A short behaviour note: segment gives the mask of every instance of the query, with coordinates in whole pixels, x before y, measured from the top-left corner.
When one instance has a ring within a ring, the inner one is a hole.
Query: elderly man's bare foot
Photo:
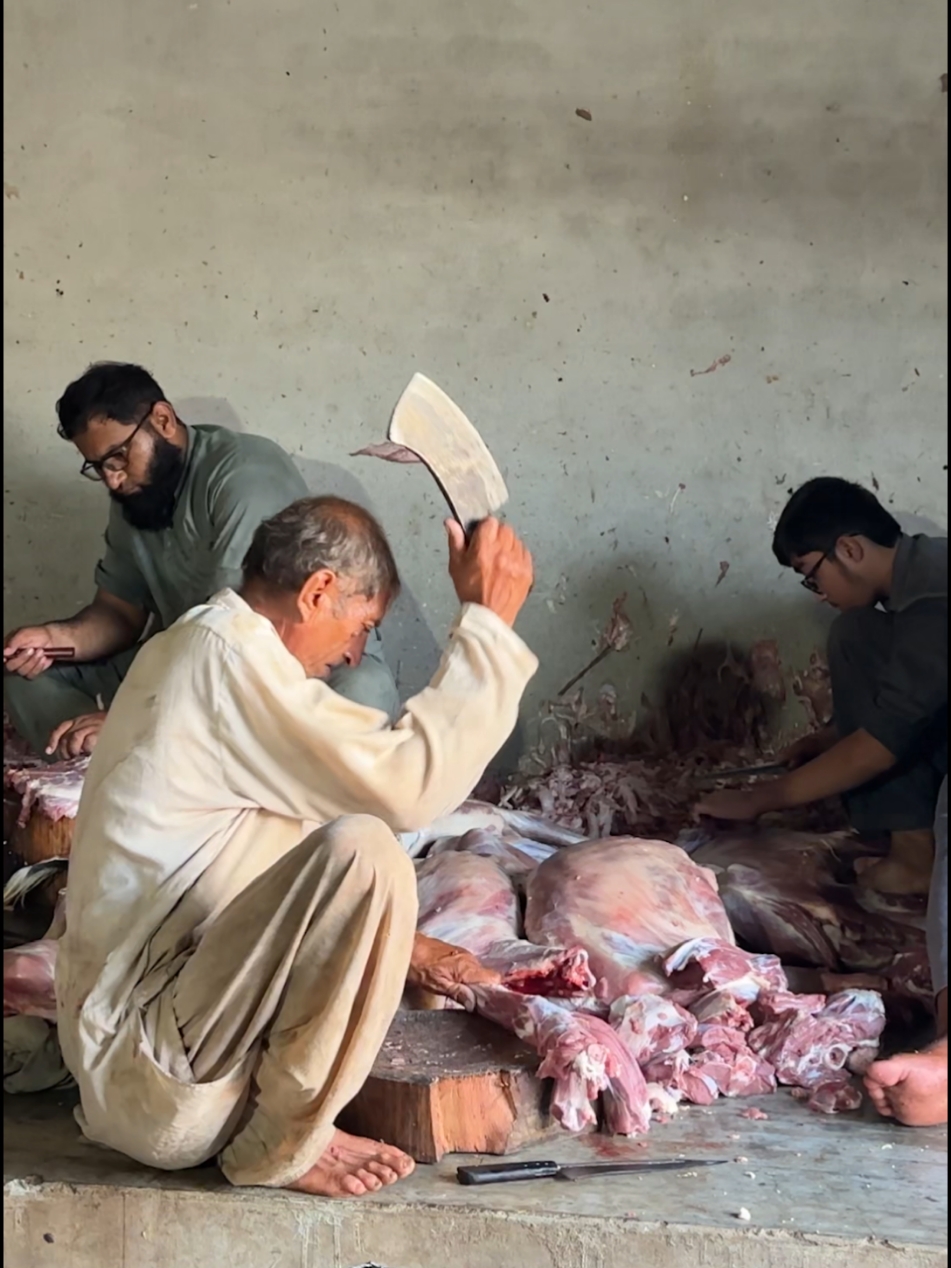
[[[865,1077],[865,1086],[876,1109],[885,1117],[891,1117],[908,1126],[921,1127],[947,1124],[948,1058],[947,1040],[943,1038],[921,1052],[901,1054],[872,1064]]]
[[[293,1190],[321,1196],[334,1197],[362,1196],[369,1192],[374,1192],[411,1174],[415,1165],[413,1159],[399,1149],[382,1143],[350,1135],[337,1128],[329,1145],[316,1165],[298,1180],[287,1187]]]

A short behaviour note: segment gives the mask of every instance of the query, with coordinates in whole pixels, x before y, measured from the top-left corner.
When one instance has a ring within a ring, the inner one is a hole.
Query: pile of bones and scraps
[[[538,1075],[552,1080],[551,1113],[572,1133],[600,1124],[608,1132],[635,1137],[685,1104],[706,1105],[721,1097],[759,1096],[784,1086],[814,1110],[829,1113],[860,1107],[859,1077],[876,1055],[886,1019],[907,1025],[924,1019],[932,1003],[921,915],[868,915],[855,900],[856,865],[871,852],[846,829],[837,805],[813,808],[796,819],[719,829],[698,827],[691,814],[701,776],[767,758],[769,722],[786,691],[775,643],[758,643],[748,652],[697,646],[641,729],[618,717],[613,690],[604,687],[591,707],[566,691],[547,712],[558,739],[534,775],[523,770],[504,785],[484,784],[473,799],[427,830],[403,837],[419,874],[419,931],[467,949],[501,974],[501,984],[472,990],[475,1011],[517,1035],[539,1054]],[[57,943],[65,928],[62,902],[65,859],[22,868],[5,885],[5,911],[38,889],[60,894],[51,926],[39,940],[4,950],[5,1080],[8,1090],[32,1090],[69,1081],[55,1045],[53,977]],[[74,816],[86,761],[43,765],[13,746],[5,750],[5,785],[21,797],[20,825],[32,814]],[[828,674],[818,656],[792,683],[815,725],[828,714]],[[406,998],[408,1006],[455,1007],[443,1000]]]

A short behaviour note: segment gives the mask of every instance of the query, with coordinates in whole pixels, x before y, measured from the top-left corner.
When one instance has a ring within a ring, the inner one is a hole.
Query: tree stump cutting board
[[[338,1124],[345,1130],[395,1145],[419,1162],[432,1163],[453,1152],[505,1155],[560,1130],[549,1113],[551,1082],[535,1076],[540,1058],[516,1037],[482,1018],[455,1010],[438,1011],[401,1011],[396,1017],[366,1084],[341,1117]]]

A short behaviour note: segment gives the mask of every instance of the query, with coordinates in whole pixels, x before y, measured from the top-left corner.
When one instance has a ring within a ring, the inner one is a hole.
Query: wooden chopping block
[[[15,825],[10,836],[11,853],[23,859],[23,865],[29,865],[55,858],[67,858],[70,852],[75,819],[66,817],[53,821],[36,805],[24,826]]]
[[[365,1086],[340,1117],[339,1124],[345,1131],[394,1144],[419,1162],[432,1163],[453,1152],[505,1155],[561,1130],[549,1113],[551,1083],[536,1076],[539,1057],[516,1037],[484,1019],[458,1010],[398,1012]]]
[[[66,817],[53,822],[36,804],[24,826],[17,825],[20,806],[20,797],[5,789],[4,810],[3,879],[5,884],[15,872],[26,866],[54,858],[66,858],[70,852],[75,819]],[[59,876],[31,894],[27,901],[49,915],[55,906],[58,893],[64,883],[63,877]]]

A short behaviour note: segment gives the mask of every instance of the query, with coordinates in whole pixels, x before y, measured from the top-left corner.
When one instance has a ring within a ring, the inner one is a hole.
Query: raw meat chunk
[[[664,971],[679,991],[696,991],[725,990],[740,1003],[751,1003],[763,991],[786,991],[788,985],[779,959],[769,955],[754,955],[716,938],[698,937],[686,942],[665,958],[663,965]]]
[[[810,1089],[836,1082],[848,1083],[848,1067],[859,1068],[874,1058],[885,1022],[884,1005],[876,992],[853,990],[833,995],[819,1012],[791,1010],[753,1030],[749,1036],[750,1049],[774,1065],[779,1083]]]
[[[697,1034],[698,1026],[697,1019],[676,1003],[654,995],[635,998],[628,996],[621,997],[610,1006],[610,1021],[628,1051],[642,1068],[655,1058],[670,1055],[690,1046]]]
[[[58,939],[44,938],[3,952],[3,988],[5,1017],[17,1015],[33,1016],[56,1022],[56,1002],[54,981]]]

